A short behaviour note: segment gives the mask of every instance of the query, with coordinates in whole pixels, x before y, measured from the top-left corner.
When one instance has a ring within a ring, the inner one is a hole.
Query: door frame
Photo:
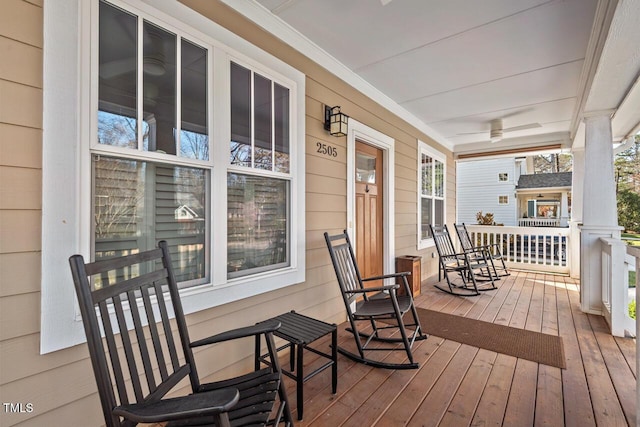
[[[394,260],[395,246],[394,188],[394,149],[395,139],[380,132],[349,117],[347,140],[347,230],[353,243],[357,242],[355,222],[355,181],[356,139],[382,150],[383,154],[383,172],[384,176],[382,189],[383,193],[383,273],[387,274],[395,272],[395,264]]]

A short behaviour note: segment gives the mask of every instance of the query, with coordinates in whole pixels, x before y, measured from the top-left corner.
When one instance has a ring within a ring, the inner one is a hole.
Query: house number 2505
[[[332,157],[337,157],[337,148],[327,144],[319,142],[316,143],[318,153],[326,155]]]

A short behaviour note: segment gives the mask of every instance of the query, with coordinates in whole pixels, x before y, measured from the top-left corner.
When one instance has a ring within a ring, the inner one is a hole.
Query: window
[[[527,211],[528,217],[533,218],[559,218],[560,202],[557,200],[531,199],[527,201]]]
[[[71,282],[67,259],[70,254],[81,253],[88,259],[101,259],[153,248],[160,239],[168,240],[186,314],[191,313],[305,281],[304,149],[305,133],[305,75],[177,2],[143,2],[124,0],[59,0],[64,6],[44,10],[45,25],[50,31],[44,52],[45,72],[43,177],[42,308],[41,352],[45,353],[84,342],[84,333],[75,308],[73,287],[59,285]]]
[[[498,176],[499,182],[508,182],[509,180],[509,174],[507,173],[499,173]]]
[[[182,36],[162,28],[136,15],[101,0],[99,4],[97,137],[92,145],[92,257],[97,260],[120,256],[154,248],[159,240],[166,240],[169,244],[178,282],[203,283],[207,281],[209,268],[208,248],[210,198],[208,182],[210,178],[208,116],[207,112],[208,84],[208,49]],[[152,160],[145,157],[150,151],[157,155]],[[178,158],[182,166],[173,164]]]
[[[432,236],[428,225],[439,226],[444,225],[445,219],[445,203],[446,159],[444,155],[434,150],[419,140],[418,173],[418,181],[419,185],[418,196],[418,217],[419,249],[433,245]]]
[[[227,178],[228,243],[227,248],[228,259],[227,270],[230,278],[289,266],[289,183],[290,179],[289,134],[289,89],[256,72],[231,61],[231,136],[229,156],[229,172]]]
[[[509,196],[507,195],[499,195],[498,198],[498,204],[501,205],[508,205],[509,203]]]

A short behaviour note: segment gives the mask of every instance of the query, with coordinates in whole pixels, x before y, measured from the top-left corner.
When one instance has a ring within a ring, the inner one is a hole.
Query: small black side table
[[[337,390],[337,328],[335,324],[329,324],[292,311],[272,318],[280,321],[281,327],[273,334],[287,341],[286,345],[276,348],[278,352],[287,348],[291,348],[290,355],[290,370],[282,369],[284,375],[296,380],[297,396],[297,406],[298,420],[302,420],[303,414],[303,383],[320,372],[331,366],[332,370],[332,393],[335,394]],[[303,369],[303,352],[305,348],[329,360],[324,364],[305,376]],[[327,334],[332,333],[331,342],[331,355],[307,346]],[[261,362],[268,365],[267,355],[260,355],[260,340],[257,336],[255,354],[255,369],[259,369]]]

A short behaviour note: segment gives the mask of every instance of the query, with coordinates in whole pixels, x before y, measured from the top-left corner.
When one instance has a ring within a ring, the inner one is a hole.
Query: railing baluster
[[[498,244],[506,261],[512,264],[517,268],[524,268],[563,273],[569,273],[570,266],[565,255],[570,252],[569,244],[571,243],[568,238],[569,228],[533,227],[493,226],[475,225],[467,225],[474,242],[478,245],[487,245]]]

